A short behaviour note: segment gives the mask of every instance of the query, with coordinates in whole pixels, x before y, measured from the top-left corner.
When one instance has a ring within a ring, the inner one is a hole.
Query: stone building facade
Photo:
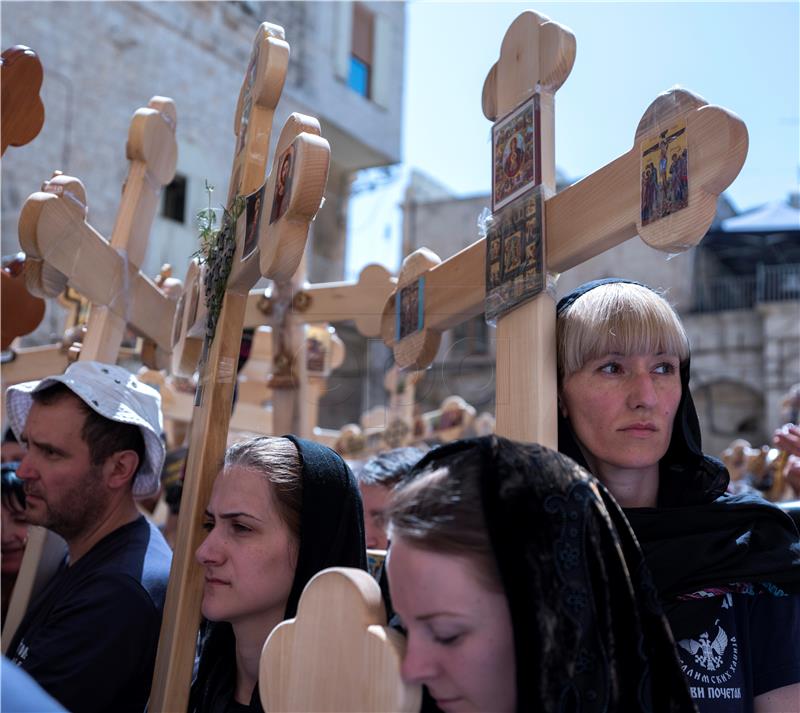
[[[23,201],[58,169],[81,179],[86,187],[90,222],[103,236],[111,233],[126,172],[125,143],[131,116],[154,95],[173,97],[177,108],[178,176],[186,185],[181,219],[161,213],[155,219],[144,270],[154,276],[163,262],[173,263],[180,278],[197,246],[196,213],[207,205],[206,181],[215,187],[212,199],[216,207],[225,201],[234,146],[233,126],[236,102],[258,25],[265,20],[284,27],[291,50],[289,69],[272,136],[273,147],[283,122],[294,110],[317,117],[333,152],[325,202],[312,229],[308,268],[311,282],[342,279],[349,191],[356,170],[400,161],[405,12],[402,2],[361,2],[340,2],[20,2],[3,4],[2,47],[23,44],[36,49],[45,70],[41,96],[47,113],[43,130],[31,144],[7,151],[2,163],[2,254],[18,251],[17,220]],[[354,91],[349,73],[357,30],[353,22],[356,10],[367,15],[371,63],[368,90]],[[54,314],[37,337],[46,342],[58,333],[60,321]]]

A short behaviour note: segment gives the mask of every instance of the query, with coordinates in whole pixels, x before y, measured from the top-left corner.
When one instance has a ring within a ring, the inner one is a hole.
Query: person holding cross
[[[16,473],[24,483],[26,518],[30,523],[48,528],[63,537],[69,550],[59,570],[32,602],[8,648],[11,660],[22,668],[68,710],[85,712],[144,711],[149,693],[172,553],[158,530],[138,512],[135,499],[157,492],[164,453],[161,431],[160,395],[121,367],[90,361],[77,361],[62,374],[13,386],[7,390],[7,407],[10,425],[26,449]]]
[[[557,306],[559,411],[559,449],[595,474],[621,505],[641,545],[672,628],[690,690],[701,712],[780,712],[800,710],[800,545],[797,531],[787,515],[755,494],[725,495],[730,476],[721,462],[702,453],[699,423],[689,389],[689,343],[679,318],[665,299],[646,286],[626,280],[608,279],[586,283],[561,300]]]
[[[542,446],[517,443],[495,435],[453,442],[429,452],[393,492],[386,514],[389,525],[388,579],[394,607],[408,633],[401,673],[406,682],[426,685],[439,710],[446,713],[484,711],[503,713],[584,711],[673,713],[695,711],[681,672],[667,624],[659,608],[635,539],[618,506],[597,480],[565,456]]]
[[[263,713],[258,690],[259,657],[268,635],[281,621],[295,616],[303,588],[317,572],[332,566],[354,567],[366,570],[366,555],[361,501],[354,476],[340,456],[327,447],[294,436],[258,437],[232,445],[226,452],[223,467],[217,475],[203,521],[208,534],[195,555],[205,572],[202,611],[207,623],[200,645],[197,673],[191,689],[188,710],[192,713],[226,713],[231,711]]]

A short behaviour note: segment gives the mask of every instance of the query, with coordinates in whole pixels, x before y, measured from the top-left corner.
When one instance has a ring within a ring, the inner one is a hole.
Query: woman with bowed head
[[[729,476],[721,462],[702,453],[698,419],[689,389],[689,343],[682,323],[666,300],[648,287],[630,281],[607,279],[585,284],[560,301],[557,308],[559,403],[559,450],[587,468],[607,487],[624,511],[641,546],[671,626],[690,691],[702,713],[781,712],[800,711],[800,546],[796,529],[787,515],[755,494],[726,495]]]
[[[237,713],[262,712],[257,683],[260,654],[267,636],[281,621],[295,616],[302,589],[317,572],[332,566],[367,568],[361,499],[353,474],[338,454],[324,446],[292,436],[256,438],[233,445],[226,452],[224,464],[215,481],[205,516],[206,539],[195,554],[206,573],[201,612],[207,622],[200,644],[197,674],[191,688],[189,710],[198,713]]]
[[[518,444],[494,435],[445,445],[427,454],[395,491],[386,513],[389,526],[388,576],[393,605],[407,632],[407,647],[401,671],[406,681],[424,684],[440,710],[450,713],[469,711],[571,713],[654,711],[663,713],[695,710],[680,670],[674,646],[634,538],[618,507],[595,478],[563,455],[540,446]]]

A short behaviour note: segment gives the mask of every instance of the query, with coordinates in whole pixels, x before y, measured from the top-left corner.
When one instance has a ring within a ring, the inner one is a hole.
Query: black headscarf
[[[452,473],[467,468],[479,468],[481,501],[489,538],[508,602],[514,633],[517,680],[517,710],[568,713],[651,711],[665,712],[694,711],[668,628],[637,544],[618,506],[595,478],[560,453],[536,445],[518,444],[494,435],[454,442],[431,451],[419,462],[410,478],[446,464]]]
[[[785,513],[756,494],[725,495],[730,476],[721,461],[702,452],[699,421],[689,388],[690,362],[689,357],[680,365],[681,395],[668,450],[660,462],[657,506],[653,508],[625,508],[625,513],[640,543],[676,637],[680,639],[694,631],[718,603],[709,600],[686,607],[675,601],[675,597],[709,587],[745,582],[778,584],[787,592],[800,592],[800,544],[795,526]],[[583,466],[589,468],[570,423],[559,411],[559,450]],[[587,292],[601,285],[612,283],[626,283],[647,286],[631,280],[608,278],[585,283],[558,302],[556,315],[560,318],[573,303]]]
[[[344,460],[331,449],[310,441],[287,435],[298,451],[301,468],[302,505],[300,523],[300,539],[297,563],[292,587],[283,619],[294,618],[303,588],[314,575],[325,568],[337,566],[367,569],[362,503],[355,478]],[[236,671],[235,662],[235,638],[231,625],[226,622],[204,622],[205,630],[201,637],[198,671],[192,686],[188,710],[193,713],[225,713],[233,701]],[[240,708],[251,713],[263,713],[257,685],[249,706]]]

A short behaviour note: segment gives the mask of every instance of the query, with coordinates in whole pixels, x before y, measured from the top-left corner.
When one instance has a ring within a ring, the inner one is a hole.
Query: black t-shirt
[[[149,695],[172,553],[160,532],[142,516],[106,536],[72,566],[64,564],[29,608],[9,649],[13,662],[21,666],[49,693],[69,710],[82,713],[131,712],[144,710]]]
[[[800,681],[800,595],[778,596],[758,590],[758,585],[744,585],[741,592],[704,591],[705,596],[717,596],[720,605],[710,621],[693,635],[676,642],[684,674],[700,713],[753,713],[753,697]],[[688,600],[683,606],[693,606]]]

